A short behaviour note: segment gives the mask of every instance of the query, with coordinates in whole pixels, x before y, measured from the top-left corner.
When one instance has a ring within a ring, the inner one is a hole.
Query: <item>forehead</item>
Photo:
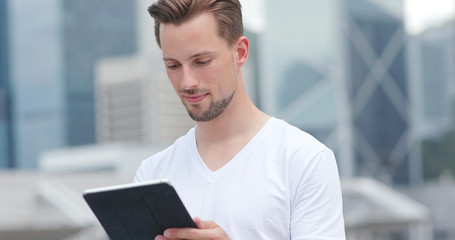
[[[227,41],[219,36],[217,29],[216,21],[212,13],[203,13],[196,16],[181,24],[161,24],[160,29],[160,39],[164,57],[172,57],[187,54],[194,54],[194,52],[220,50],[228,47]]]

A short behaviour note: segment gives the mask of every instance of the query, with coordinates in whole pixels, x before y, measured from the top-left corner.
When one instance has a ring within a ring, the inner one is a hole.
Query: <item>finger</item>
[[[156,236],[154,240],[165,240],[167,239],[163,236],[161,235],[157,235],[159,236]]]
[[[214,222],[212,221],[205,221],[201,220],[199,224],[200,227],[198,228],[203,229],[212,229],[220,227]]]
[[[215,228],[206,229],[184,228],[180,228],[176,229],[169,229],[164,232],[165,239],[188,239],[186,240],[193,239],[203,240],[208,239],[214,239],[214,237],[222,235],[227,235],[219,228],[215,229]]]
[[[204,221],[199,218],[200,217],[196,217],[194,218],[193,219],[193,220],[195,223],[197,227],[197,228],[201,229],[205,229],[214,228],[218,226],[215,222],[211,221]]]
[[[162,236],[164,235],[159,235],[157,236],[156,236],[154,240],[184,240],[186,239],[176,238],[169,238]]]
[[[175,238],[167,238],[162,235],[157,235],[154,240],[183,240],[185,239],[177,238],[179,239]]]
[[[190,228],[172,228],[170,229],[165,230],[164,234],[163,234],[165,238],[162,240],[179,239],[194,239],[197,233],[193,231],[198,229]]]
[[[176,228],[172,229],[167,229],[164,233],[165,239],[188,239],[186,240],[193,239],[203,240],[206,239],[212,239],[212,236],[216,236],[216,231],[213,229],[206,229],[186,228]]]
[[[194,217],[193,220],[197,227],[197,228],[202,229],[202,225],[200,224],[202,224],[202,220],[198,217]]]

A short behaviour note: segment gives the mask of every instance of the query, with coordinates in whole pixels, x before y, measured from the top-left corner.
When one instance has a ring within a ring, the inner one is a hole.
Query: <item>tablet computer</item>
[[[82,193],[84,198],[111,240],[146,240],[154,239],[157,235],[162,234],[168,228],[196,227],[196,226],[174,188],[166,179],[154,181],[112,186],[86,190]]]

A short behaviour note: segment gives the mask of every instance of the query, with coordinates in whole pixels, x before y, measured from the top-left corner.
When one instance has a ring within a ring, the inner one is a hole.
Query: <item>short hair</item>
[[[241,7],[239,0],[159,0],[152,4],[148,9],[149,14],[155,19],[155,36],[159,47],[161,48],[160,31],[160,24],[174,24],[179,25],[192,18],[206,12],[213,13],[216,20],[217,28],[219,36],[225,39],[230,47],[232,46],[239,37],[243,36],[243,25]]]

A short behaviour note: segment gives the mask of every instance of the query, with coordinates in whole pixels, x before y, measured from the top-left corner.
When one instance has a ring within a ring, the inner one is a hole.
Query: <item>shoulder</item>
[[[300,179],[307,177],[312,176],[318,172],[323,171],[328,168],[336,168],[336,160],[333,151],[310,134],[282,120],[276,119],[272,119],[272,122],[267,139],[268,147],[272,148],[277,157],[283,161],[288,176],[292,184],[293,180]]]
[[[161,177],[159,173],[166,171],[174,165],[179,165],[178,161],[185,158],[181,155],[186,155],[188,148],[194,139],[194,127],[188,131],[187,134],[178,138],[172,145],[142,161],[136,173],[135,182],[156,179]]]
[[[310,134],[280,119],[272,118],[272,125],[269,137],[271,140],[281,144],[284,149],[290,154],[302,154],[308,157],[317,155],[321,152],[326,151],[330,151],[330,149]]]

